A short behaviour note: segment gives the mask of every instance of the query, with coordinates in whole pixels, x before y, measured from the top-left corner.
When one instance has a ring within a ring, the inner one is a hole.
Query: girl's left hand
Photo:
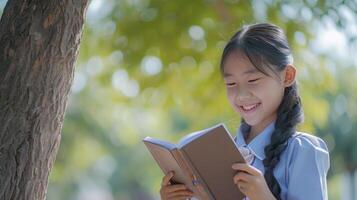
[[[265,180],[264,176],[259,170],[252,166],[245,163],[234,163],[232,166],[233,169],[238,171],[234,177],[233,178],[234,183],[235,183],[240,191],[244,194],[251,200],[276,200],[274,196],[271,192]]]

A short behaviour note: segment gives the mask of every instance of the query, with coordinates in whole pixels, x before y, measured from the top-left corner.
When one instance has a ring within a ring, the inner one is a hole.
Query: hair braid
[[[270,144],[265,147],[265,154],[266,156],[263,162],[265,168],[265,172],[264,176],[269,187],[274,196],[279,200],[281,199],[280,195],[281,189],[273,173],[273,170],[279,161],[281,153],[284,151],[287,146],[287,142],[290,137],[295,133],[296,129],[296,125],[303,120],[303,115],[300,98],[298,94],[297,89],[296,82],[291,86],[286,88],[284,94],[283,100],[279,107],[277,119],[275,125],[275,129],[272,134]]]

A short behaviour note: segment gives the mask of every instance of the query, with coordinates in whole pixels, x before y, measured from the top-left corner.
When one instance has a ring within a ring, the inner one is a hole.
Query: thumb
[[[162,186],[165,186],[170,185],[170,180],[174,175],[174,171],[171,171],[165,175],[162,181]]]

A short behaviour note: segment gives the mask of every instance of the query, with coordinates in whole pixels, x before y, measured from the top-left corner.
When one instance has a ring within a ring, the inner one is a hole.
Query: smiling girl
[[[246,25],[232,37],[223,50],[220,69],[226,85],[227,97],[232,107],[241,117],[241,124],[238,129],[235,141],[247,160],[247,164],[235,163],[231,166],[237,172],[232,178],[238,189],[246,195],[245,199],[254,200],[328,200],[326,178],[330,166],[329,153],[326,144],[322,139],[315,136],[297,131],[296,127],[303,119],[303,114],[301,102],[297,89],[296,76],[297,71],[294,66],[290,48],[284,33],[278,26],[268,23]],[[173,174],[167,174],[163,179],[160,192],[162,200],[185,199],[192,197],[193,193],[187,190],[184,185],[170,185],[169,181]]]

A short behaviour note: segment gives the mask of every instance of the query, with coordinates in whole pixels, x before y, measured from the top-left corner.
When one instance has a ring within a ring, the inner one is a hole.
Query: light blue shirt
[[[296,132],[293,136],[288,139],[288,145],[281,155],[279,163],[275,167],[273,172],[281,188],[281,196],[282,200],[328,200],[326,178],[330,165],[329,154],[328,149],[325,143],[321,138],[308,134],[300,132]],[[265,171],[263,163],[265,156],[264,148],[270,143],[270,137],[275,127],[275,122],[272,122],[257,136],[247,144],[241,131],[241,127],[239,127],[235,141],[238,147],[245,146],[250,149],[254,156],[254,158],[251,164],[253,166],[259,170],[264,174]]]

